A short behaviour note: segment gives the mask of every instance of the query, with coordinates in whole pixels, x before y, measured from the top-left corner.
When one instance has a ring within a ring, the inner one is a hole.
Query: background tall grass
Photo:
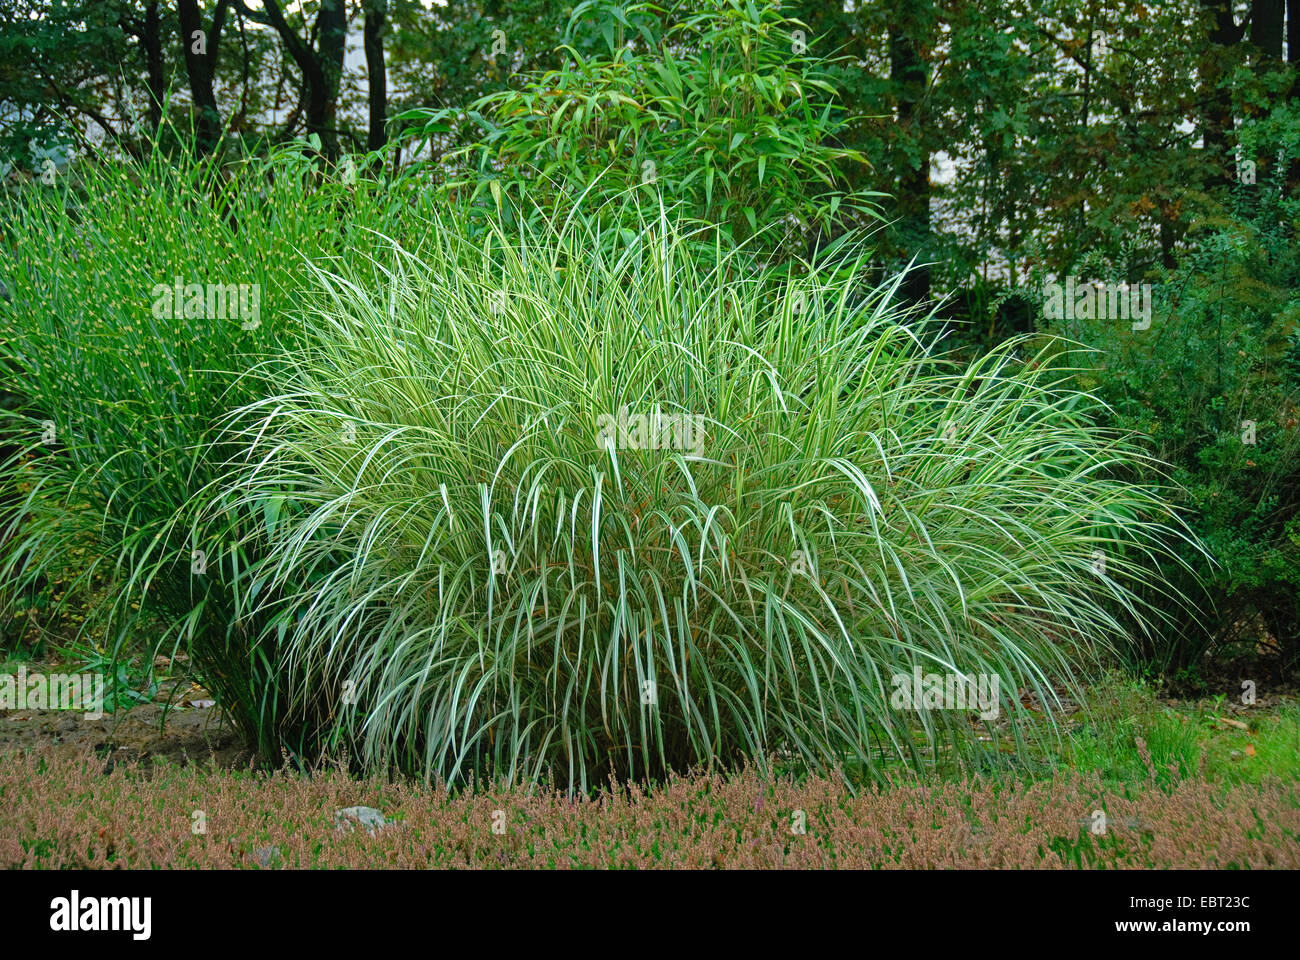
[[[36,181],[2,195],[7,302],[0,302],[0,344],[7,359],[0,388],[20,399],[0,415],[0,440],[8,452],[0,476],[13,507],[0,534],[0,603],[7,604],[45,571],[64,570],[62,602],[80,609],[80,640],[116,656],[188,647],[199,675],[245,735],[271,757],[278,755],[278,657],[261,634],[236,627],[233,611],[246,558],[191,540],[190,500],[212,477],[221,454],[214,429],[229,406],[253,399],[236,378],[250,363],[291,350],[298,337],[292,313],[306,278],[305,265],[364,248],[371,236],[357,224],[379,225],[394,210],[386,193],[364,179],[346,188],[319,176],[304,144],[285,146],[268,157],[206,163],[156,148],[141,159],[107,158],[77,164],[51,187]],[[193,316],[155,319],[153,287],[181,283],[256,284],[260,290],[260,322]],[[198,549],[212,564],[204,574],[192,573]]]

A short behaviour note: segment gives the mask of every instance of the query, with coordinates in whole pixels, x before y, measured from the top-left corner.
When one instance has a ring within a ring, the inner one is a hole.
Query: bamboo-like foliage
[[[245,614],[271,624],[283,645],[295,703],[325,717],[370,766],[394,766],[454,782],[473,774],[556,779],[580,790],[609,775],[640,776],[784,753],[818,771],[848,765],[875,772],[892,758],[921,766],[941,748],[965,756],[980,735],[1023,745],[1018,691],[1036,690],[1051,726],[1057,688],[1078,665],[1145,623],[1134,585],[1159,583],[1169,538],[1185,536],[1158,493],[1115,478],[1143,449],[1092,424],[1093,399],[1070,388],[1055,347],[1022,363],[1014,341],[966,368],[947,363],[922,327],[902,323],[889,286],[865,288],[856,269],[815,263],[793,282],[755,273],[721,247],[702,252],[662,213],[634,232],[606,229],[582,217],[470,239],[453,218],[434,218],[417,250],[394,245],[364,268],[318,272],[320,292],[305,304],[306,347],[261,372],[266,396],[236,413],[231,435],[247,454],[230,464],[208,531],[255,529],[262,562],[246,572]],[[1000,720],[974,723],[971,711],[897,709],[893,677],[922,671],[1000,677]],[[658,412],[674,430],[639,433],[635,415]]]
[[[439,142],[466,117],[474,129],[447,157],[451,191],[482,199],[495,215],[511,216],[516,202],[526,209],[568,210],[571,193],[582,189],[617,209],[617,200],[632,191],[647,199],[661,194],[726,242],[746,242],[753,252],[780,259],[802,250],[819,235],[836,235],[846,226],[880,223],[879,193],[851,186],[869,164],[866,156],[841,142],[850,120],[839,104],[830,68],[842,64],[807,54],[810,27],[773,5],[757,5],[739,0],[709,0],[672,12],[644,2],[613,6],[588,0],[573,7],[559,68],[532,75],[520,86],[485,94],[467,108],[413,108],[397,118],[419,142]],[[577,39],[593,21],[606,25],[600,42],[585,56]]]

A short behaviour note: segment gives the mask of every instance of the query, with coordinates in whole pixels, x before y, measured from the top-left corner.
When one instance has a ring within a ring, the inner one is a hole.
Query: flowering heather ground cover
[[[839,780],[814,778],[801,783],[763,780],[754,772],[674,778],[655,791],[606,789],[590,800],[572,800],[562,793],[542,789],[485,787],[453,793],[408,782],[359,781],[339,772],[258,774],[169,764],[106,766],[91,753],[71,755],[39,750],[8,754],[0,767],[0,866],[59,868],[618,868],[1293,868],[1300,867],[1300,786],[1274,779],[1228,787],[1196,777],[1124,786],[1079,771],[1028,784],[1009,780],[973,780],[930,785],[903,783],[854,795]],[[353,805],[373,805],[390,821],[376,832],[337,827],[334,812]]]

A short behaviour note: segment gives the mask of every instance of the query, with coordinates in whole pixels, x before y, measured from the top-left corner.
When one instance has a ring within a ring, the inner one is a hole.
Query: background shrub
[[[518,208],[564,211],[578,194],[589,195],[587,210],[616,210],[604,201],[632,190],[665,200],[733,242],[749,240],[751,248],[797,255],[814,239],[878,217],[871,191],[846,191],[845,168],[867,165],[865,156],[836,142],[846,119],[820,62],[807,54],[807,26],[783,15],[778,6],[711,0],[695,13],[667,12],[647,3],[621,6],[587,1],[576,6],[570,19],[563,66],[534,75],[523,86],[486,94],[464,109],[415,110],[403,115],[412,136],[432,138],[472,121],[468,140],[450,153],[451,185],[509,216]],[[599,52],[584,54],[576,38],[597,27],[602,28]]]
[[[1223,205],[1211,205],[1194,225],[1174,267],[1137,276],[1123,265],[1095,262],[1096,275],[1125,277],[1154,285],[1155,306],[1150,329],[1136,330],[1117,320],[1061,320],[1047,328],[1097,349],[1085,362],[1079,384],[1108,401],[1108,423],[1152,437],[1157,458],[1173,465],[1179,503],[1187,507],[1190,523],[1209,551],[1205,556],[1182,548],[1187,571],[1166,570],[1187,591],[1204,581],[1209,592],[1196,615],[1169,610],[1174,619],[1155,644],[1136,648],[1134,666],[1157,673],[1205,670],[1207,650],[1223,662],[1244,651],[1251,656],[1264,638],[1271,638],[1276,666],[1286,673],[1300,661],[1300,370],[1295,329],[1300,312],[1300,259],[1292,235],[1298,205],[1288,197],[1283,178],[1298,135],[1290,116],[1266,117],[1243,132],[1253,151],[1281,154],[1270,175],[1255,184],[1237,184]]]

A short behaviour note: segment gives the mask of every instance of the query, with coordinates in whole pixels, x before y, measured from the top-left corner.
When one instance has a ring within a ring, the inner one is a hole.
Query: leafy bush
[[[815,234],[837,231],[836,225],[877,217],[870,192],[846,192],[841,164],[866,164],[864,156],[835,142],[845,119],[819,61],[806,54],[806,27],[781,15],[778,6],[729,0],[707,0],[702,11],[675,22],[650,3],[619,7],[587,1],[575,7],[570,23],[566,65],[529,80],[522,90],[510,89],[481,97],[464,113],[481,131],[452,154],[452,166],[465,172],[451,181],[508,215],[514,208],[505,197],[529,209],[567,210],[575,194],[588,193],[596,203],[630,191],[663,198],[737,242],[762,233],[764,247],[798,253]],[[415,110],[403,116],[420,136],[438,136],[461,116],[458,110]],[[594,20],[603,30],[605,53],[585,57],[574,39]]]
[[[282,636],[295,704],[317,704],[370,767],[392,765],[453,781],[480,772],[590,786],[610,770],[636,777],[784,751],[816,770],[852,762],[874,772],[890,756],[921,765],[938,748],[964,753],[975,739],[968,711],[901,711],[892,707],[893,677],[913,670],[1000,676],[1002,710],[1031,687],[1052,717],[1053,681],[1069,677],[1072,665],[1125,636],[1121,616],[1142,616],[1136,590],[1157,581],[1164,539],[1180,535],[1155,491],[1113,478],[1113,466],[1145,454],[1091,422],[1097,406],[1049,362],[1017,363],[1012,343],[966,369],[948,364],[897,318],[890,285],[861,293],[858,278],[815,262],[794,286],[736,268],[739,254],[714,246],[708,262],[665,217],[624,232],[572,211],[564,222],[471,240],[453,215],[433,220],[417,252],[394,248],[371,267],[322,272],[303,347],[265,376],[265,397],[238,412],[236,440],[247,447],[206,535],[220,539],[259,520],[247,611]],[[658,410],[678,432],[657,432],[634,418]],[[989,724],[995,741],[1021,731]]]
[[[1226,207],[1210,207],[1193,226],[1175,267],[1140,278],[1153,284],[1154,305],[1150,328],[1134,330],[1126,320],[1061,320],[1048,328],[1096,348],[1080,384],[1108,401],[1114,426],[1151,436],[1158,459],[1170,463],[1191,525],[1210,552],[1182,551],[1191,573],[1182,575],[1185,590],[1201,579],[1211,592],[1200,613],[1174,612],[1172,627],[1140,652],[1140,665],[1159,673],[1202,668],[1202,656],[1212,648],[1227,654],[1230,641],[1245,641],[1250,652],[1265,633],[1273,635],[1292,670],[1300,657],[1300,372],[1295,345],[1300,306],[1300,253],[1294,234],[1300,207],[1287,194],[1283,176],[1300,147],[1300,124],[1286,117],[1271,117],[1243,130],[1253,156],[1272,152],[1257,127],[1265,129],[1272,146],[1284,145],[1271,174],[1256,184],[1238,183]],[[1100,265],[1101,276],[1126,277],[1123,265]],[[1171,567],[1167,576],[1177,581],[1180,571]]]

